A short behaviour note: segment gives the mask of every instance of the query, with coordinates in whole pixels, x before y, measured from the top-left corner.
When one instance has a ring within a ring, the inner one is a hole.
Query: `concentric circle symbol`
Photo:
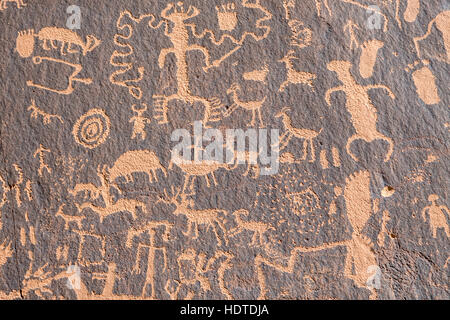
[[[78,119],[74,126],[72,131],[75,141],[86,148],[91,149],[95,148],[101,144],[106,140],[109,135],[110,129],[110,121],[108,117],[103,110],[94,108],[90,110]]]

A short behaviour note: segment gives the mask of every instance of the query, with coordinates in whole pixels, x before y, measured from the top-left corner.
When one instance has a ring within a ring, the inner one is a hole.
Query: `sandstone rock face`
[[[71,1],[0,0],[0,15],[3,26],[0,38],[0,299],[449,299],[449,188],[450,74],[450,8],[445,1],[318,0],[136,1]],[[246,145],[238,150],[230,130]]]

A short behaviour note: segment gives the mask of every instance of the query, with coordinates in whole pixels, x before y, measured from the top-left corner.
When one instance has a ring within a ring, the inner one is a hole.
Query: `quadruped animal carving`
[[[146,206],[143,202],[133,199],[121,198],[114,200],[110,193],[111,184],[108,180],[108,175],[105,166],[102,170],[99,166],[97,174],[101,182],[100,188],[92,184],[78,184],[69,192],[75,197],[81,192],[85,194],[87,193],[89,197],[89,201],[84,201],[80,204],[75,203],[80,213],[85,209],[90,209],[98,214],[101,224],[105,218],[113,214],[120,212],[129,212],[135,220],[137,217],[137,213],[138,209],[144,210]],[[104,206],[93,205],[93,196],[98,198],[100,195],[104,202]]]
[[[170,170],[173,168],[174,164],[182,170],[185,174],[185,182],[183,187],[183,191],[188,189],[192,190],[194,181],[196,177],[204,177],[207,183],[208,188],[211,184],[207,175],[211,175],[214,185],[217,185],[217,181],[215,177],[214,172],[220,168],[229,169],[229,167],[227,164],[223,164],[216,161],[209,160],[197,161],[186,161],[180,157],[180,159],[172,158],[168,168]]]
[[[285,107],[274,117],[281,118],[286,131],[280,138],[280,150],[282,150],[288,145],[293,136],[300,139],[304,139],[303,148],[303,156],[301,160],[306,160],[308,154],[307,149],[309,143],[311,151],[311,158],[310,162],[315,162],[315,156],[314,139],[322,132],[323,128],[318,131],[308,129],[298,128],[293,127],[292,122],[287,113],[290,109],[289,107]]]
[[[56,27],[46,27],[41,29],[38,33],[34,33],[34,30],[30,29],[19,32],[16,41],[16,50],[21,57],[25,58],[29,57],[33,54],[35,42],[35,38],[42,41],[42,48],[45,50],[57,49],[59,47],[54,42],[61,42],[60,53],[63,55],[67,54],[64,50],[65,48],[68,53],[79,53],[79,50],[72,46],[79,46],[82,50],[82,54],[85,55],[93,50],[102,42],[93,35],[88,35],[85,42],[77,34],[75,31],[68,29]],[[50,43],[51,49],[49,46]]]
[[[247,231],[253,232],[252,239],[250,245],[263,245],[263,236],[267,231],[271,230],[275,231],[275,228],[270,225],[263,222],[256,221],[252,221],[248,220],[249,216],[249,212],[245,209],[241,209],[236,211],[231,214],[235,219],[237,224],[236,228],[230,230],[229,236],[231,236]],[[242,217],[246,216],[246,218]]]
[[[64,122],[61,116],[54,114],[49,114],[40,109],[36,106],[35,101],[34,99],[31,100],[31,104],[27,109],[28,111],[32,111],[30,117],[36,119],[40,116],[42,117],[42,121],[44,125],[47,125],[51,123],[54,119],[59,120],[62,125]]]
[[[147,174],[149,178],[150,182],[157,181],[159,180],[156,174],[157,170],[161,170],[165,177],[167,174],[167,171],[161,164],[159,159],[153,151],[147,150],[133,150],[124,153],[117,159],[112,167],[108,171],[108,177],[110,182],[114,182],[117,178],[121,177],[125,177],[126,181],[128,182],[132,181],[132,174],[142,172]]]
[[[246,101],[248,102],[241,101],[237,93],[237,92],[241,90],[240,86],[236,83],[227,90],[227,94],[232,94],[233,100],[233,104],[224,114],[225,118],[229,116],[239,107],[252,112],[252,118],[249,125],[254,127],[256,124],[256,116],[257,114],[260,124],[260,128],[264,128],[264,123],[262,119],[261,112],[261,106],[265,103],[266,97],[258,101]]]
[[[313,88],[313,80],[316,79],[316,75],[311,73],[307,72],[298,71],[294,70],[291,60],[294,59],[299,59],[294,56],[294,50],[289,50],[285,57],[284,57],[278,62],[282,62],[286,65],[287,75],[287,79],[280,85],[279,92],[284,92],[285,88],[290,84],[304,84],[309,86]]]
[[[185,194],[183,190],[172,188],[171,196],[165,191],[165,197],[158,200],[158,201],[177,206],[173,213],[175,215],[183,215],[187,218],[188,228],[183,234],[187,236],[193,232],[193,239],[197,239],[199,235],[199,225],[206,225],[207,227],[206,231],[212,229],[220,247],[223,243],[227,244],[228,241],[226,237],[227,234],[223,219],[227,212],[227,211],[219,209],[200,209],[202,210],[193,209],[194,203],[193,201],[187,199],[188,194]],[[224,239],[222,240],[217,230],[221,230]]]
[[[211,30],[206,29],[200,34],[197,33],[195,24],[188,23],[187,20],[194,18],[200,14],[200,10],[193,6],[185,7],[183,2],[174,3],[170,3],[162,10],[161,15],[166,23],[165,35],[167,36],[172,44],[172,47],[161,49],[158,61],[160,69],[163,69],[166,63],[166,58],[169,53],[175,55],[176,71],[177,93],[167,96],[158,94],[153,96],[155,100],[156,110],[158,112],[157,121],[162,124],[168,122],[167,115],[169,102],[173,100],[180,100],[186,103],[192,104],[198,102],[205,106],[204,118],[203,121],[205,126],[209,121],[214,122],[220,120],[220,114],[218,111],[221,107],[220,102],[214,101],[219,98],[205,98],[193,95],[190,91],[189,85],[188,68],[186,58],[187,52],[198,51],[204,55],[204,62],[203,71],[208,73],[211,68],[216,68],[226,59],[235,52],[240,49],[246,37],[251,36],[257,41],[265,39],[270,31],[270,27],[261,24],[265,21],[270,19],[272,15],[260,4],[260,0],[251,3],[247,0],[243,0],[242,4],[244,8],[258,9],[264,12],[264,16],[256,21],[256,28],[264,30],[263,36],[257,36],[251,32],[245,32],[239,40],[235,39],[232,35],[226,32],[217,40]],[[190,43],[189,34],[189,28],[195,38],[201,39],[209,35],[211,40],[214,45],[219,46],[226,40],[230,40],[235,46],[220,58],[212,62],[210,60],[210,55],[208,49],[197,44]],[[228,29],[232,27],[232,23],[229,21],[223,27]]]

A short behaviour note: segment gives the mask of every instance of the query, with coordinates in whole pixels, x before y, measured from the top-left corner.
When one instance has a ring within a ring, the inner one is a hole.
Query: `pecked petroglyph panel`
[[[0,293],[1,299],[448,299],[450,233],[449,188],[450,75],[450,4],[443,0],[339,0],[121,1],[0,1],[0,15],[4,25],[0,38],[1,109],[0,150]],[[230,130],[246,133],[249,143],[244,150],[236,148]],[[188,161],[174,151],[183,139],[183,156],[194,156]]]

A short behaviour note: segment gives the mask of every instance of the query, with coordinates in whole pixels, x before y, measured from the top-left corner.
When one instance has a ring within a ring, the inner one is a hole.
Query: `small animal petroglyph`
[[[239,107],[252,112],[252,118],[250,122],[250,126],[256,126],[256,116],[257,114],[260,124],[260,128],[264,128],[264,123],[262,119],[261,112],[261,108],[265,101],[266,97],[258,101],[249,101],[245,102],[240,100],[237,92],[241,90],[240,86],[236,83],[227,90],[227,94],[232,94],[233,102],[232,106],[224,113],[224,116],[227,117],[229,116]]]
[[[331,105],[330,95],[335,92],[342,91],[346,94],[346,107],[351,116],[351,120],[356,133],[349,138],[346,145],[346,149],[349,155],[356,161],[358,161],[357,157],[353,154],[350,148],[353,141],[361,139],[369,143],[375,140],[380,139],[386,141],[389,145],[389,149],[384,160],[385,162],[389,160],[392,154],[394,147],[393,140],[378,132],[377,127],[377,109],[373,106],[367,91],[373,89],[382,89],[386,90],[390,98],[395,100],[395,96],[389,88],[383,85],[370,85],[364,86],[357,84],[350,72],[352,66],[350,62],[346,61],[331,61],[327,66],[330,71],[334,71],[343,85],[334,88],[328,89],[325,95],[325,99],[328,105]]]
[[[173,213],[175,215],[183,215],[187,218],[188,224],[188,228],[186,232],[182,232],[185,236],[189,235],[193,232],[193,239],[197,239],[199,235],[199,225],[207,225],[206,233],[211,228],[215,234],[215,235],[220,247],[223,243],[227,244],[228,241],[226,237],[226,229],[223,220],[228,211],[220,209],[200,209],[202,210],[193,209],[194,204],[193,200],[188,200],[187,198],[188,194],[183,193],[183,190],[176,190],[172,187],[172,192],[170,196],[165,192],[165,198],[160,198],[158,201],[177,206]],[[224,239],[222,240],[218,232],[219,228],[221,230]]]
[[[35,101],[33,98],[31,101],[31,105],[26,109],[30,111],[31,111],[31,118],[37,119],[39,115],[40,116],[42,117],[42,122],[43,120],[44,125],[46,125],[50,124],[53,120],[54,119],[58,120],[63,124],[64,122],[61,116],[57,115],[49,114],[43,111],[36,106]]]
[[[150,182],[157,181],[159,180],[156,174],[157,170],[163,171],[164,176],[168,175],[165,169],[161,164],[159,159],[154,152],[147,150],[134,150],[126,152],[119,157],[115,162],[113,166],[108,170],[108,177],[110,182],[114,182],[119,177],[125,177],[126,181],[128,182],[132,181],[132,174],[141,172],[146,173],[149,177]]]
[[[183,187],[183,191],[190,189],[191,191],[193,188],[193,184],[196,177],[204,177],[207,183],[208,188],[211,185],[209,180],[208,175],[211,175],[214,185],[217,185],[217,181],[214,174],[215,171],[221,168],[229,169],[229,166],[227,164],[223,164],[216,161],[211,160],[193,161],[187,161],[182,158],[175,158],[173,157],[169,165],[168,169],[171,170],[174,164],[180,168],[185,174],[185,182]]]
[[[280,138],[280,150],[282,150],[288,145],[293,136],[300,139],[304,139],[303,148],[303,156],[301,160],[306,160],[308,154],[307,149],[309,143],[311,152],[311,158],[310,162],[315,162],[315,156],[314,139],[322,132],[323,128],[321,128],[318,132],[313,130],[293,127],[292,122],[286,112],[291,109],[285,106],[280,112],[274,116],[278,118],[281,116],[284,127],[286,131]]]
[[[80,52],[75,48],[72,47],[75,45],[81,47],[83,56],[95,49],[95,48],[102,42],[92,35],[87,35],[85,43],[73,30],[55,27],[44,27],[36,35],[32,29],[19,32],[16,41],[16,50],[21,57],[25,58],[29,57],[33,54],[35,42],[35,37],[42,41],[42,48],[45,50],[51,50],[49,43],[53,49],[59,48],[55,42],[61,42],[60,52],[63,56],[67,53],[63,50],[67,47],[67,52],[72,54]]]
[[[129,212],[135,220],[137,217],[137,213],[138,209],[144,210],[146,207],[145,203],[132,199],[120,198],[114,201],[110,193],[110,183],[108,180],[108,175],[106,172],[106,166],[102,169],[99,167],[97,171],[97,175],[101,182],[100,188],[92,184],[77,184],[70,192],[74,197],[80,192],[89,194],[89,200],[76,205],[80,213],[85,209],[90,209],[99,215],[100,222],[102,223],[104,219],[112,214],[120,212]],[[92,201],[96,199],[92,197],[102,197],[105,206],[98,206],[93,204]]]
[[[234,212],[230,215],[234,216],[237,224],[236,228],[230,230],[229,237],[242,232],[247,231],[253,232],[252,241],[249,245],[258,245],[256,244],[262,245],[263,241],[263,234],[269,230],[275,231],[275,228],[265,223],[257,221],[252,221],[248,220],[250,216],[248,210],[242,209]],[[242,217],[246,216],[246,218]]]
[[[70,223],[73,222],[78,226],[79,230],[82,230],[82,220],[86,219],[84,218],[86,217],[82,216],[69,215],[65,213],[64,213],[63,209],[65,205],[63,203],[58,209],[55,215],[55,218],[61,217],[64,221],[64,229],[68,228]]]
[[[286,56],[282,58],[279,62],[283,62],[285,64],[287,72],[287,79],[280,85],[279,92],[283,92],[289,84],[304,84],[313,87],[313,80],[316,79],[316,75],[311,73],[307,72],[298,71],[294,70],[291,60],[294,59],[299,59],[294,56],[294,50],[289,50]]]

